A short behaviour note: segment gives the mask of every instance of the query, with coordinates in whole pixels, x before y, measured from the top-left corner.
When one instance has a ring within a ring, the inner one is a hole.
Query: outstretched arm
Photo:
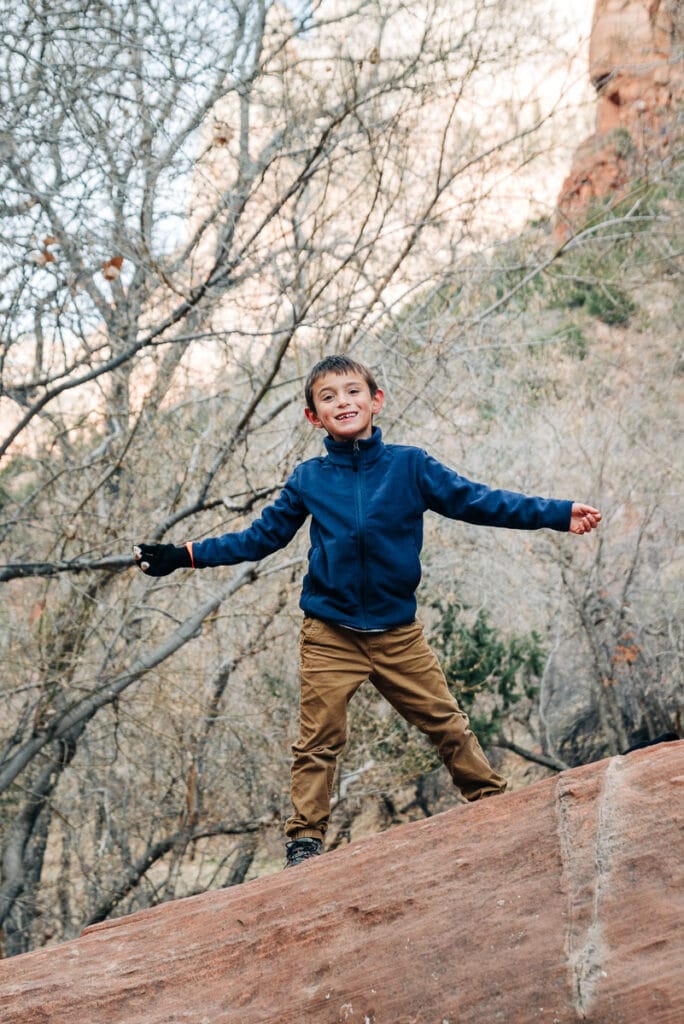
[[[188,543],[182,546],[170,544],[137,544],[134,549],[135,562],[143,572],[150,576],[165,576],[180,568],[200,568],[224,565],[232,565],[247,561],[256,561],[286,546],[306,519],[308,511],[300,496],[294,471],[275,502],[263,509],[260,517],[244,530],[225,534],[219,537]]]
[[[599,510],[589,505],[578,503],[573,503],[571,513],[569,532],[580,535],[590,532],[597,527],[601,521],[602,516]]]

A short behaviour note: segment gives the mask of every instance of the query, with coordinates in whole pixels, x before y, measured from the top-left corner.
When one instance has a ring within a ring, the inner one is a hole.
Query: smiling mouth
[[[338,422],[347,420],[353,418],[357,415],[354,411],[349,413],[342,414],[335,418]]]

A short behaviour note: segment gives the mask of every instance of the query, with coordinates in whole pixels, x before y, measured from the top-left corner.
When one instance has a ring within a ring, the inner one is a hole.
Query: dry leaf
[[[214,122],[213,127],[213,141],[215,145],[227,145],[232,139],[234,135],[233,129],[230,126],[223,122]]]
[[[123,257],[117,256],[107,261],[102,264],[102,273],[105,279],[110,281],[118,279],[123,262]]]
[[[46,249],[39,252],[32,254],[30,258],[32,262],[39,266],[44,266],[49,263],[56,261],[56,257]]]

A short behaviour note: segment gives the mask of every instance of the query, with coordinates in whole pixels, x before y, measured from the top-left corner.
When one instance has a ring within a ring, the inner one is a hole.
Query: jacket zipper
[[[367,627],[367,615],[366,602],[367,580],[366,537],[366,526],[364,512],[364,506],[362,498],[362,476],[359,472],[361,454],[358,440],[354,440],[352,454],[352,464],[355,475],[354,481],[355,503],[357,522],[359,534],[358,544],[359,556],[361,567],[361,586],[360,599],[362,614],[363,628]]]

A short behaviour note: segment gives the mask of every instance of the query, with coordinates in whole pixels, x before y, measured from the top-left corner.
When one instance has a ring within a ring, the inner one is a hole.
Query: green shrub
[[[636,306],[622,290],[613,285],[599,284],[588,287],[586,299],[586,307],[588,312],[603,322],[610,325],[621,325],[627,323],[636,310]]]
[[[550,304],[552,308],[583,309],[592,316],[609,325],[625,325],[638,309],[626,292],[606,276],[602,278],[598,265],[598,259],[590,259],[586,256],[582,259],[564,262],[561,275],[560,267],[550,277],[552,281]]]
[[[473,729],[484,747],[497,736],[508,712],[524,697],[532,699],[538,691],[537,681],[543,670],[546,652],[535,630],[524,636],[514,634],[505,636],[490,622],[487,612],[480,610],[472,622],[467,621],[464,607],[458,604],[437,602],[433,605],[440,613],[432,643],[439,655],[449,686],[464,711],[469,715]]]
[[[568,355],[576,357],[581,361],[587,357],[588,353],[588,348],[587,341],[580,327],[571,324],[564,330],[564,348]]]

